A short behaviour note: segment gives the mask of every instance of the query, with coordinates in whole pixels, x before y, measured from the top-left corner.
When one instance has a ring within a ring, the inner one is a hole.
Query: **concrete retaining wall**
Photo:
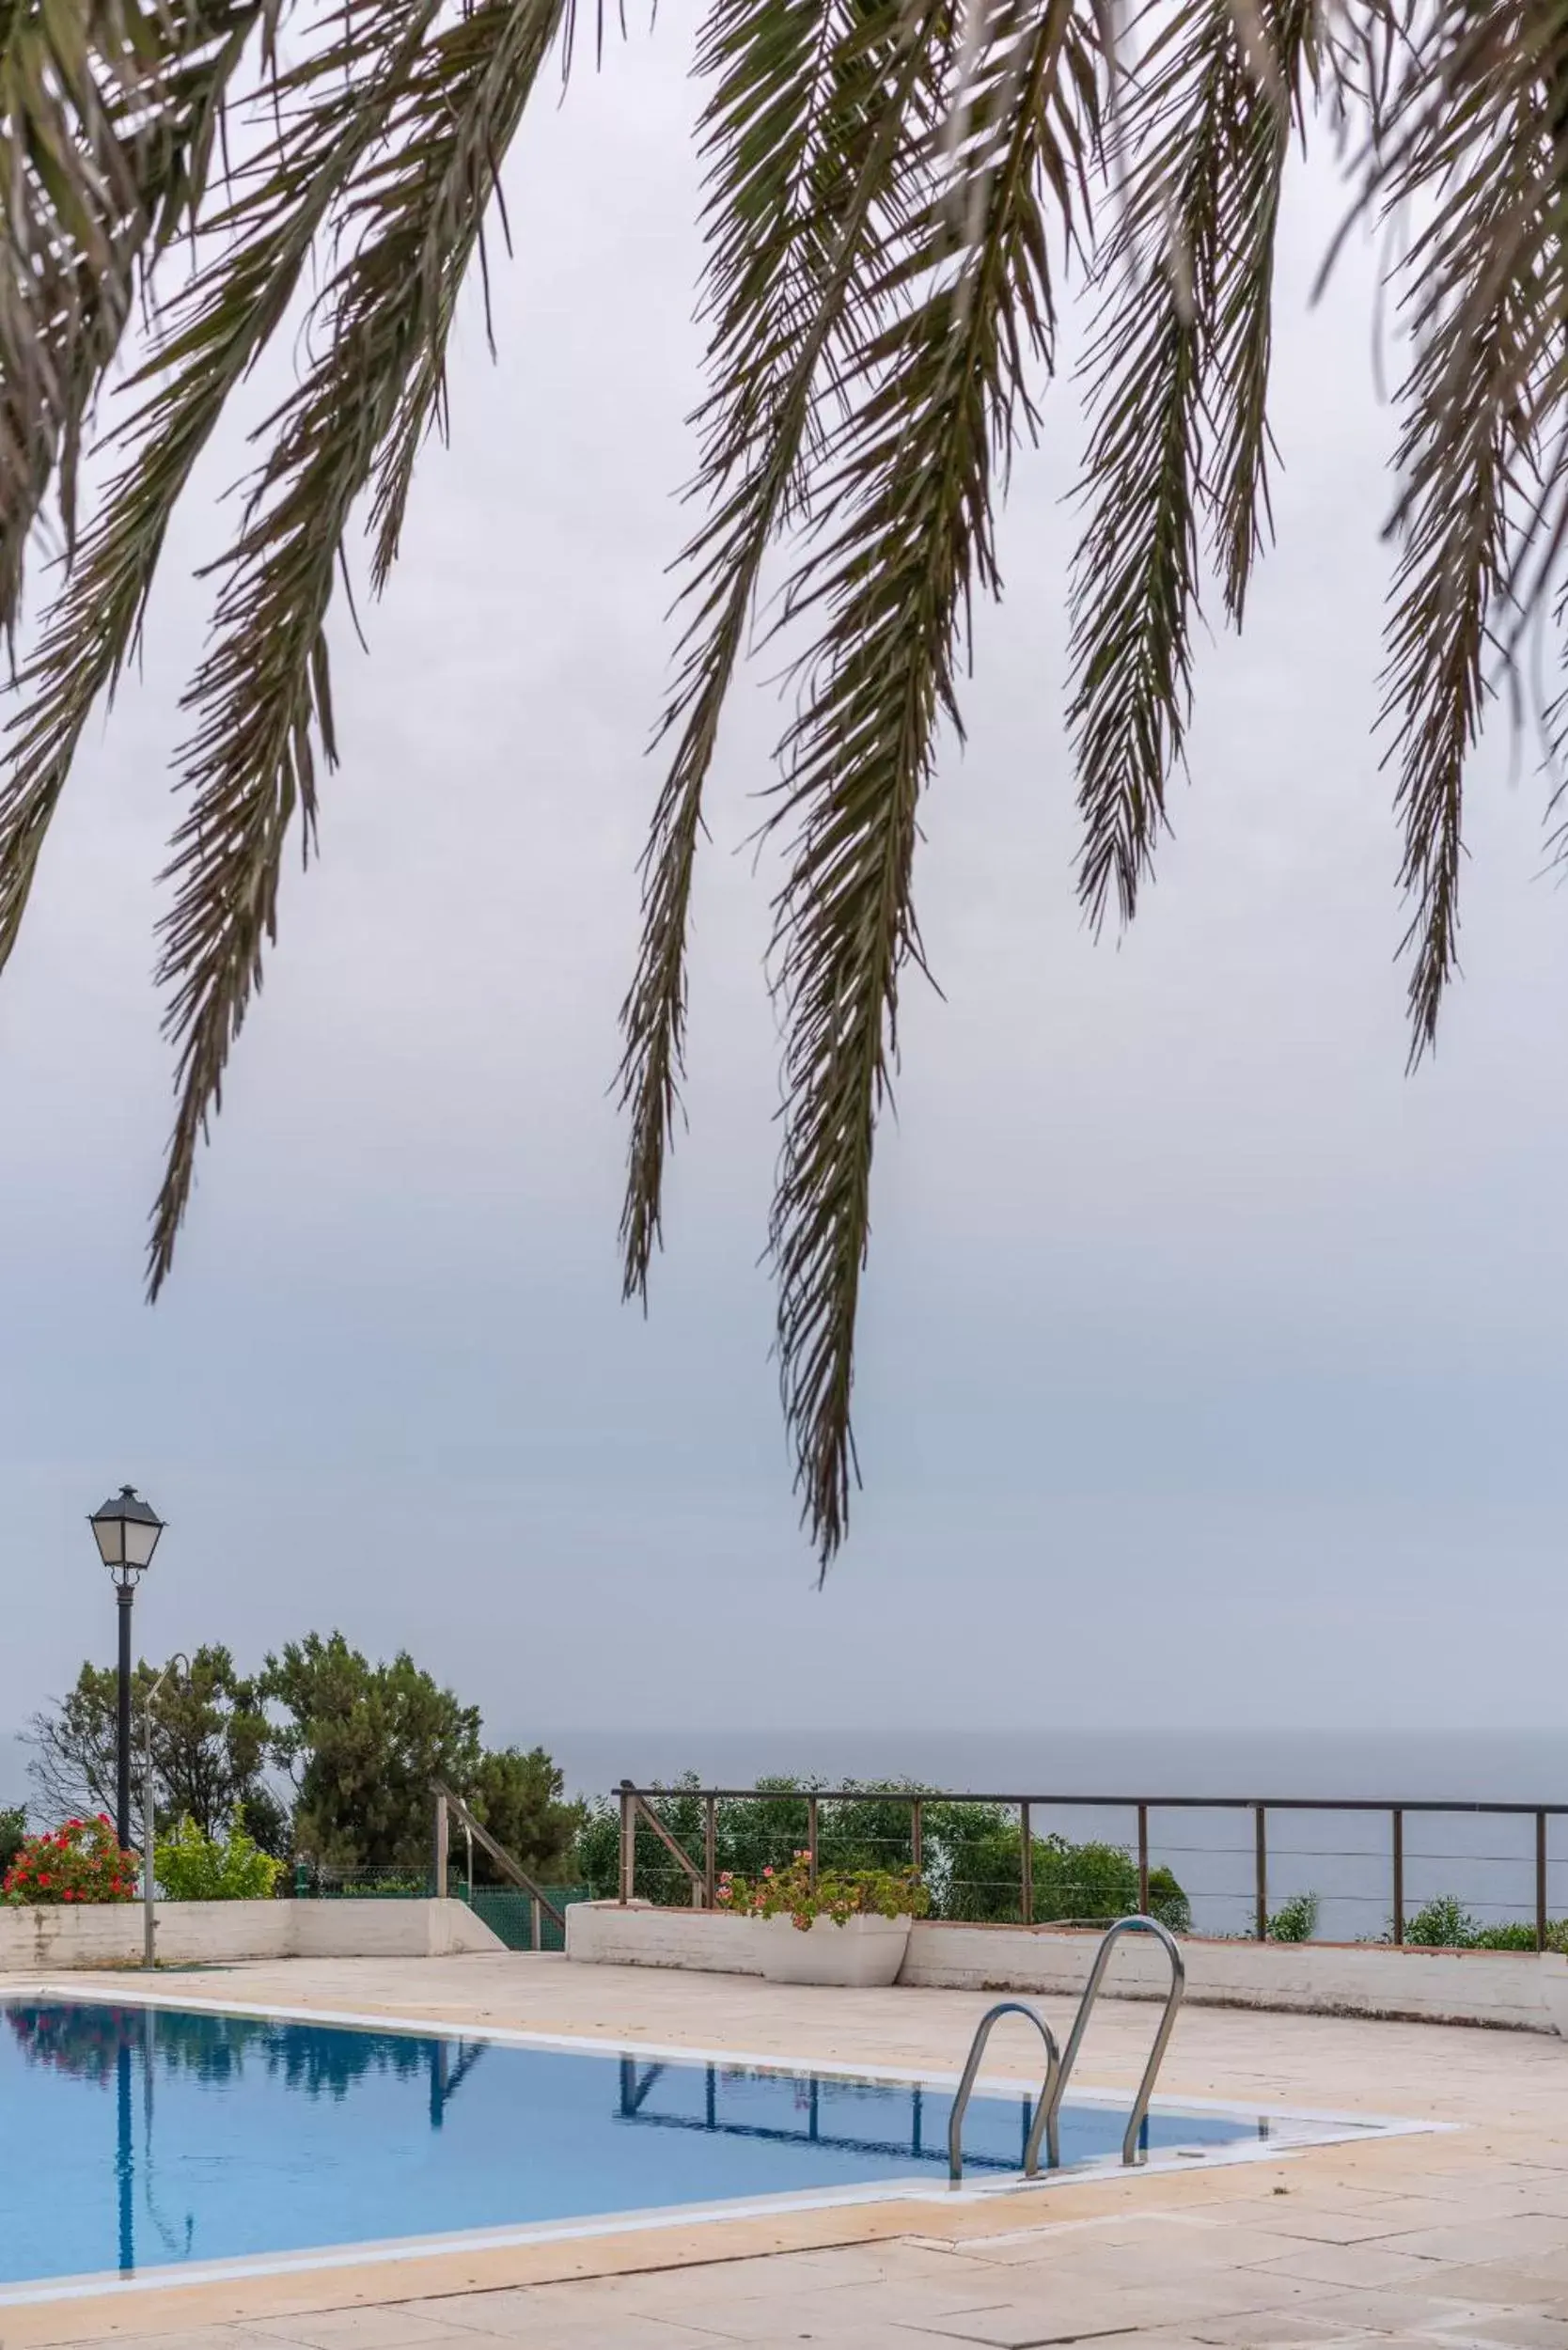
[[[500,1939],[462,1902],[448,1900],[351,1899],[159,1903],[156,1907],[156,1951],[160,1964],[213,1964],[291,1957],[424,1957],[504,1949]],[[144,1912],[135,1904],[0,1908],[0,1971],[61,1969],[140,1964],[143,1950]]]
[[[1372,1945],[1264,1944],[1189,1938],[1183,1943],[1189,2000],[1200,2004],[1458,2023],[1568,2034],[1568,1958],[1549,1953],[1427,1951]],[[917,1986],[1078,1995],[1087,1978],[1098,1938],[1094,1934],[917,1920],[900,1982]],[[567,1956],[581,1961],[760,1974],[761,1962],[745,1919],[721,1914],[606,1903],[575,1904],[567,1914]],[[1106,1981],[1107,1997],[1163,1998],[1168,1976],[1164,1955],[1152,1941],[1128,1937],[1117,1948]]]

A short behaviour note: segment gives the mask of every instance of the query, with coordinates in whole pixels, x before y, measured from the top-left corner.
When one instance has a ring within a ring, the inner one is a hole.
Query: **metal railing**
[[[619,1786],[619,1899],[635,1900],[640,1876],[678,1886],[696,1907],[716,1907],[721,1858],[735,1841],[738,1806],[757,1824],[749,1844],[764,1849],[768,1809],[782,1821],[775,1863],[804,1848],[814,1877],[819,1866],[867,1865],[858,1852],[847,1863],[837,1849],[835,1822],[849,1809],[890,1822],[875,1857],[879,1865],[930,1872],[933,1823],[990,1812],[1007,1823],[1009,1879],[990,1878],[980,1892],[952,1881],[935,1914],[1035,1923],[1105,1923],[1132,1907],[1184,1927],[1181,1910],[1205,1903],[1227,1921],[1216,1930],[1259,1939],[1314,1937],[1291,1932],[1273,1904],[1300,1904],[1312,1899],[1311,1863],[1331,1864],[1324,1905],[1372,1929],[1321,1938],[1406,1942],[1422,1911],[1440,1909],[1456,1889],[1476,1913],[1480,1938],[1506,1933],[1512,1946],[1568,1948],[1568,1837],[1553,1826],[1568,1816],[1566,1803],[1188,1795],[986,1794],[919,1787],[639,1786],[626,1779]],[[1096,1913],[1076,1898],[1052,1910],[1062,1890],[1058,1874],[1042,1879],[1054,1849],[1044,1823],[1086,1816],[1125,1856],[1125,1886]],[[1292,1841],[1310,1814],[1337,1825],[1341,1841],[1329,1846]],[[1244,1835],[1228,1842],[1192,1841],[1201,1815],[1227,1820]],[[1217,1888],[1197,1886],[1192,1874],[1220,1860],[1229,1882]],[[1430,1832],[1444,1822],[1466,1824],[1430,1848]],[[1492,1891],[1500,1870],[1513,1888],[1505,1898]]]

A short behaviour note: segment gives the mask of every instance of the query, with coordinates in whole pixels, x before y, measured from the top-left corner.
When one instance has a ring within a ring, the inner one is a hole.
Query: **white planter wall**
[[[1195,1939],[1183,1942],[1189,2000],[1200,2004],[1484,2025],[1568,2035],[1568,1958],[1549,1953],[1423,1951],[1382,1946],[1261,1944]],[[1082,1990],[1097,1943],[1097,1935],[1018,1927],[955,1924],[917,1919],[899,1983],[981,1991],[1022,1991],[1075,1997]],[[605,1903],[574,1904],[567,1914],[567,1952],[571,1960],[761,1974],[761,1949],[749,1935],[750,1921],[720,1914]],[[1168,1975],[1163,1953],[1152,1940],[1125,1936],[1113,1956],[1105,1985],[1107,1997],[1163,1998]]]
[[[504,1949],[496,1935],[458,1900],[348,1899],[159,1903],[156,1906],[156,1953],[160,1965],[220,1964],[290,1957],[432,1956]],[[0,1908],[0,1972],[140,1965],[143,1950],[144,1913],[140,1903],[126,1904]]]
[[[802,1932],[788,1916],[744,1920],[748,1933],[761,1944],[763,1977],[772,1982],[853,1987],[887,1987],[899,1978],[906,1954],[912,1921],[907,1917],[855,1916],[840,1923],[822,1917]]]

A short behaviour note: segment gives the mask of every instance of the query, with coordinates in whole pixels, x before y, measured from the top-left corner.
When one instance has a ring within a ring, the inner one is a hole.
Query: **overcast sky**
[[[1244,639],[1204,646],[1190,764],[1157,885],[1128,940],[1091,942],[1076,916],[1064,705],[1064,584],[1083,425],[1069,384],[1049,400],[1044,447],[1019,463],[1002,542],[1009,599],[979,625],[967,751],[944,755],[917,870],[924,933],[946,1000],[910,986],[898,1125],[883,1133],[857,1395],[865,1490],[846,1554],[818,1595],[778,1422],[762,1237],[776,1139],[776,1043],[760,972],[768,883],[745,852],[779,708],[759,674],[725,734],[698,901],[689,1107],[649,1320],[618,1305],[615,1015],[635,945],[635,860],[657,774],[642,751],[667,670],[665,567],[680,540],[695,372],[696,178],[686,25],[674,9],[532,121],[510,177],[516,258],[495,269],[498,367],[470,317],[454,369],[454,447],[427,458],[400,570],[361,650],[337,628],[341,769],[326,792],[321,866],[285,888],[282,942],[238,1055],[171,1288],[155,1311],[141,1303],[142,1243],[171,1103],[149,968],[180,686],[201,641],[217,494],[240,468],[231,432],[185,517],[137,683],[85,756],[47,852],[24,942],[0,989],[0,1175],[8,1244],[1,1351],[0,1727],[113,1648],[113,1604],[84,1516],[119,1480],[140,1484],[170,1524],[137,1612],[149,1649],[227,1638],[246,1661],[290,1634],[336,1625],[374,1653],[404,1643],[481,1701],[497,1734],[564,1725],[1211,1723],[1507,1725],[1562,1717],[1566,904],[1543,868],[1542,791],[1498,738],[1474,776],[1461,986],[1435,1065],[1406,1079],[1390,789],[1370,739],[1388,556],[1377,539],[1391,425],[1370,365],[1369,263],[1354,254],[1316,314],[1306,291],[1335,199],[1304,181],[1292,226],[1278,351],[1278,539]]]

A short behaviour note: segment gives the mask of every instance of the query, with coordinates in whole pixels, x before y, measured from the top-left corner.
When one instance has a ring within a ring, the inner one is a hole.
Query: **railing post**
[[[818,1881],[819,1868],[819,1808],[817,1795],[811,1793],[808,1796],[808,1845],[809,1883],[814,1890]]]
[[[1254,1806],[1255,1821],[1255,1938],[1260,1942],[1266,1941],[1268,1925],[1266,1809],[1262,1803]]]
[[[1545,1950],[1547,1935],[1547,1813],[1544,1810],[1537,1810],[1535,1825],[1535,1902],[1536,1913],[1535,1942],[1538,1952]]]
[[[713,1909],[716,1904],[716,1795],[710,1794],[704,1797],[704,1887],[706,1906]]]
[[[1392,1810],[1392,1873],[1393,1881],[1392,1938],[1395,1946],[1403,1946],[1404,1938],[1404,1877],[1403,1814],[1402,1808]]]
[[[1023,1923],[1027,1926],[1033,1925],[1032,1852],[1031,1808],[1027,1800],[1020,1802],[1021,1841],[1021,1900]]]
[[[620,1794],[619,1888],[619,1899],[620,1905],[626,1905],[635,1896],[635,1812],[630,1781],[622,1781]]]
[[[432,1889],[435,1899],[445,1898],[447,1892],[449,1833],[447,1803],[444,1794],[437,1794],[434,1798],[434,1810],[432,1846]]]
[[[1150,1899],[1149,1819],[1149,1808],[1147,1802],[1140,1802],[1137,1807],[1137,1900],[1140,1914],[1148,1915]]]
[[[912,1867],[917,1875],[923,1871],[923,1803],[919,1795],[912,1799],[911,1821]]]

